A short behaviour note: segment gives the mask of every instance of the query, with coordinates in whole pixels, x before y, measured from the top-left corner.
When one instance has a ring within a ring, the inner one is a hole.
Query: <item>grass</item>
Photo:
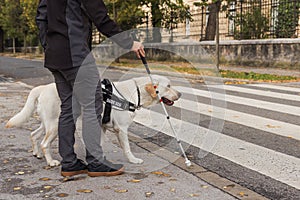
[[[274,82],[277,81],[281,82],[290,81],[295,81],[299,80],[299,78],[291,76],[282,76],[270,74],[261,74],[253,72],[238,72],[227,70],[220,70],[221,76],[224,78],[242,79],[246,79],[256,81],[270,81]]]

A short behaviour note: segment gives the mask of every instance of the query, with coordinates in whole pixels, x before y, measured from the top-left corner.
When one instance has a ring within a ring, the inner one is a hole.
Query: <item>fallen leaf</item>
[[[65,197],[70,196],[68,194],[64,193],[60,193],[55,196],[60,197]]]
[[[17,137],[14,135],[9,135],[11,136],[7,136],[11,139],[13,139]]]
[[[171,177],[171,175],[169,174],[163,173],[162,175],[165,177]]]
[[[275,126],[271,125],[267,124],[269,125],[265,125],[269,128],[280,128],[280,126]]]
[[[22,171],[20,171],[14,174],[19,175],[24,175],[26,173]]]
[[[150,197],[155,194],[153,193],[155,192],[147,192],[146,191],[145,196],[149,198]]]
[[[105,186],[102,188],[107,189],[111,189],[111,187],[109,186]]]
[[[177,190],[175,188],[171,188],[170,191],[171,192],[175,192]]]
[[[201,185],[201,187],[205,189],[209,187],[210,186],[205,185]]]
[[[141,180],[136,179],[131,179],[133,180],[129,180],[126,182],[137,183],[141,182]]]
[[[42,188],[49,190],[53,188],[53,186],[45,186]]]
[[[176,181],[178,180],[174,178],[170,178],[172,179],[169,179],[169,181]]]
[[[152,173],[153,174],[158,175],[162,175],[165,174],[161,171],[155,171],[150,173]]]
[[[125,193],[129,191],[126,189],[122,189],[120,190],[115,190],[116,193]]]
[[[10,162],[8,160],[4,160],[3,163],[6,164]]]
[[[188,196],[193,197],[199,197],[201,195],[197,194],[191,194]]]
[[[242,197],[247,196],[249,196],[243,192],[240,192],[238,195]]]
[[[52,168],[49,166],[44,166],[43,169],[48,170]]]
[[[20,187],[14,187],[13,190],[16,191],[23,189]]]
[[[81,190],[77,190],[77,192],[82,193],[92,193],[94,191],[87,189],[79,189]]]
[[[48,181],[52,179],[44,177],[39,179],[41,181]]]
[[[230,184],[230,185],[225,186],[222,188],[227,189],[232,188],[236,186],[234,184]]]

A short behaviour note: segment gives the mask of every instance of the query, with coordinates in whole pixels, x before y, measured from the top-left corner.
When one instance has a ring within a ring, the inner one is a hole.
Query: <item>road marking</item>
[[[263,84],[254,84],[250,86],[253,86],[263,88],[274,89],[283,90],[293,92],[299,92],[300,94],[300,88],[294,87],[283,86],[279,85]]]
[[[232,122],[257,129],[268,132],[287,137],[291,137],[295,139],[300,140],[300,133],[299,135],[300,126],[275,120],[253,115],[232,110],[215,106],[210,105],[183,99],[179,99],[173,106],[184,109],[202,114]]]
[[[223,88],[226,90],[238,92],[242,92],[244,93],[258,95],[275,98],[284,99],[294,101],[300,101],[300,95],[294,95],[281,93],[269,91],[264,91],[253,89],[228,85],[224,85]],[[219,86],[211,85],[208,87],[215,88],[219,88]]]
[[[279,181],[287,184],[300,190],[300,159],[272,150],[238,139],[198,126],[178,119],[172,118],[172,122],[180,140],[197,147],[203,150],[224,158],[252,170],[256,171]],[[173,135],[164,115],[155,112],[150,110],[141,109],[136,115],[135,122],[139,123],[145,126],[150,127],[155,130],[161,132],[172,137]]]
[[[292,106],[283,104],[275,103],[264,101],[235,96],[226,94],[218,93],[212,91],[208,91],[191,88],[189,88],[178,86],[173,87],[180,92],[185,93],[191,94],[204,97],[209,98],[213,100],[220,100],[226,102],[230,102],[238,104],[250,106],[264,109],[271,110],[283,113],[291,114],[293,115],[300,116],[300,107]],[[222,89],[223,86],[218,87]]]

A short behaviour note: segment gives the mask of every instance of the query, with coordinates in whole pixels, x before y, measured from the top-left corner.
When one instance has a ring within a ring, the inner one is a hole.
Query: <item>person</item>
[[[101,145],[101,118],[103,98],[101,93],[100,76],[91,52],[90,44],[91,38],[91,23],[92,21],[100,32],[111,39],[124,49],[128,49],[136,53],[138,57],[146,55],[142,43],[133,40],[127,33],[122,31],[116,23],[112,20],[109,17],[103,0],[68,0],[64,1],[60,0],[40,0],[37,11],[36,21],[39,31],[40,40],[45,52],[45,61],[44,66],[50,70],[54,77],[58,94],[61,101],[61,111],[58,124],[59,152],[62,158],[61,165],[61,176],[70,176],[85,173],[93,177],[118,175],[124,172],[124,166],[121,164],[114,164],[105,159]],[[86,160],[87,164],[78,158],[74,150],[75,139],[76,119],[82,112],[82,135],[86,150]]]

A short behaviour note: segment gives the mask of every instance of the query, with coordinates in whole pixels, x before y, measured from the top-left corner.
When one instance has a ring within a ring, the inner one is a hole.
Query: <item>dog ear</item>
[[[145,89],[151,96],[153,98],[157,98],[156,90],[155,89],[153,85],[154,84],[148,83],[150,84],[146,84]]]

